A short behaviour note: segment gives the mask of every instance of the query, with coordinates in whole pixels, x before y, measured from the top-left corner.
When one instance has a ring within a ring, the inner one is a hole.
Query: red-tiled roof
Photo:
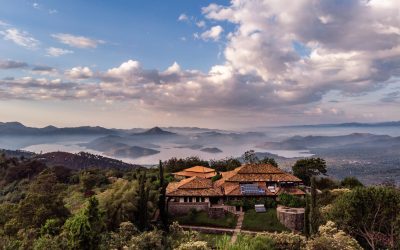
[[[173,173],[176,176],[180,176],[189,177],[196,176],[204,178],[211,178],[215,176],[216,175],[216,171],[213,169],[202,166],[196,166],[186,169],[185,169],[179,172]]]
[[[214,187],[211,180],[195,176],[187,179],[184,179],[179,182],[175,182],[169,183],[166,190],[167,196],[222,196],[221,188]]]

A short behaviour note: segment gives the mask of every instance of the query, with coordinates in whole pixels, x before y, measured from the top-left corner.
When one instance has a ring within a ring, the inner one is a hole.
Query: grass
[[[213,249],[216,249],[218,243],[225,239],[229,242],[230,242],[231,238],[231,236],[226,234],[213,234],[199,233],[200,240],[205,241],[209,244],[207,245]]]
[[[276,232],[289,231],[285,226],[280,223],[277,217],[276,213],[276,209],[268,209],[267,212],[262,213],[258,213],[253,209],[254,210],[250,210],[245,213],[243,222],[242,227],[243,230],[260,231]]]
[[[177,221],[182,225],[204,226],[213,227],[230,228],[234,228],[236,225],[237,221],[237,217],[234,215],[229,213],[224,216],[226,217],[219,218],[213,219],[215,218],[209,218],[207,212],[201,211],[202,212],[190,213],[186,215],[173,218],[173,219]]]

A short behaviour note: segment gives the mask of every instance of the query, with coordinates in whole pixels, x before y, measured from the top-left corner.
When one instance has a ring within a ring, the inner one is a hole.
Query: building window
[[[187,202],[187,197],[184,197],[184,202]]]
[[[201,202],[205,202],[205,198],[203,197],[201,197]]]
[[[200,197],[196,197],[196,202],[200,202]]]
[[[189,197],[189,202],[192,202],[192,197]]]

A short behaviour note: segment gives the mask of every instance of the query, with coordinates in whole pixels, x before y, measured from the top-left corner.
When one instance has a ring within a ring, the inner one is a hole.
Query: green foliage
[[[243,224],[242,225],[242,229],[247,230],[257,231],[280,232],[287,231],[287,228],[280,223],[277,217],[275,209],[268,209],[267,212],[263,213],[257,213],[254,209],[246,212],[244,216]]]
[[[43,250],[47,249],[56,250],[62,250],[67,249],[68,246],[64,244],[63,239],[58,236],[44,235],[35,240],[33,246],[33,250]]]
[[[236,206],[241,206],[245,212],[246,211],[249,210],[254,209],[255,204],[264,204],[265,208],[276,208],[276,201],[272,198],[268,197],[258,198],[256,198],[245,197],[238,200],[230,200],[226,202],[227,205]]]
[[[139,178],[138,205],[138,211],[136,219],[139,230],[143,231],[144,230],[148,227],[148,205],[150,189],[147,184],[146,173],[147,172],[143,172],[143,173]]]
[[[276,162],[274,158],[264,157],[263,159],[259,160],[259,163],[262,164],[269,164],[275,167],[278,167],[278,163]]]
[[[31,183],[26,198],[19,203],[16,213],[16,218],[20,226],[24,228],[34,227],[39,228],[49,219],[53,218],[63,221],[69,216],[69,212],[64,205],[61,193],[64,189],[64,186],[58,183],[57,178],[54,173],[48,172],[43,172]]]
[[[94,169],[90,170],[87,170],[81,171],[79,178],[81,184],[84,191],[86,192],[91,191],[94,187],[103,185],[109,183],[107,178],[103,172],[97,171]]]
[[[131,238],[131,239],[128,243],[128,247],[125,249],[132,250],[148,250],[163,249],[163,239],[162,232],[160,231],[155,230],[153,231],[149,231],[141,233],[141,234]]]
[[[248,150],[250,151],[246,151],[242,156],[243,159],[246,164],[255,164],[259,162],[259,160],[257,156],[256,155],[254,150]]]
[[[139,232],[132,222],[122,222],[119,227],[118,231],[116,232],[111,232],[110,237],[107,244],[108,248],[113,249],[122,249],[123,247],[128,245],[128,243],[132,237],[139,234]]]
[[[180,250],[210,250],[210,249],[207,244],[207,242],[203,241],[190,241],[183,243],[175,249]]]
[[[308,238],[311,234],[310,229],[310,199],[309,195],[306,195],[305,200],[305,206],[304,223],[304,227],[303,231],[304,235]]]
[[[214,182],[222,178],[222,176],[219,172],[218,174],[214,176],[211,178],[212,182]]]
[[[104,213],[104,218],[106,226],[109,230],[113,230],[117,229],[122,222],[129,221],[133,222],[138,213],[138,185],[137,181],[128,181],[120,179],[110,185],[110,186],[106,191],[102,193],[97,196],[99,200],[100,207]]]
[[[159,192],[158,207],[162,226],[163,230],[168,231],[168,215],[166,209],[166,191],[167,183],[165,182],[164,175],[164,169],[161,161],[160,160],[159,167],[159,186],[160,184]]]
[[[269,164],[275,167],[278,167],[278,163],[276,162],[274,158],[264,157],[263,159],[259,159],[256,154],[254,150],[248,150],[250,151],[246,151],[242,156],[243,159],[246,164]]]
[[[299,178],[303,181],[306,186],[310,185],[311,177],[313,176],[326,175],[327,171],[326,167],[326,163],[324,159],[318,158],[305,158],[307,159],[303,159],[296,161],[295,165],[292,168],[293,174]]]
[[[89,249],[87,250],[97,249],[99,245],[102,233],[104,228],[103,223],[98,207],[98,202],[96,198],[92,197],[88,200],[87,207],[80,212],[75,215],[67,220],[64,225],[64,230],[68,241],[68,245],[70,249]]]
[[[41,235],[43,235],[47,234],[51,236],[54,236],[60,233],[62,224],[62,222],[57,218],[53,219],[47,219],[44,225],[42,226],[40,231]]]
[[[343,187],[352,189],[358,187],[363,187],[364,185],[355,177],[347,177],[343,179],[340,184]]]
[[[232,170],[236,168],[241,166],[241,162],[239,160],[232,157],[228,158],[227,158],[219,160],[211,160],[210,163],[210,167],[214,169],[219,172],[231,171]]]
[[[379,248],[388,248],[393,249],[399,246],[395,246],[400,240],[400,191],[394,188],[381,186],[377,187],[356,188],[351,191],[346,193],[341,196],[333,203],[329,216],[339,227],[352,235],[356,236],[362,246],[376,249]]]
[[[311,234],[315,234],[318,230],[320,221],[319,217],[319,211],[317,205],[317,194],[315,181],[315,177],[311,177],[311,185],[310,206],[310,232]]]
[[[205,226],[213,226],[217,227],[234,228],[236,225],[237,220],[236,216],[235,216],[230,213],[226,213],[224,217],[220,218],[214,218],[216,219],[209,218],[207,213],[203,211],[199,211],[201,212],[190,212],[189,214],[182,216],[175,217],[174,220],[178,221],[180,224],[184,225]]]
[[[196,242],[200,240],[200,237],[198,232],[194,231],[187,231],[183,230],[179,223],[175,221],[169,227],[169,232],[167,237],[168,247],[172,249],[175,249],[183,245],[184,246],[186,247],[185,243],[190,242]]]
[[[165,168],[168,172],[177,172],[182,170],[188,168],[195,166],[204,166],[208,167],[209,165],[208,161],[203,160],[196,156],[195,156],[190,157],[177,159],[178,158],[172,158],[165,162],[163,164]]]
[[[216,249],[221,250],[275,250],[275,241],[271,238],[267,236],[263,235],[250,236],[248,235],[238,235],[238,237],[235,243],[231,243],[229,239],[229,237],[224,237],[220,239],[217,243],[217,245]]]
[[[331,178],[322,177],[320,178],[316,178],[315,183],[317,189],[322,190],[329,190],[334,189],[339,187],[341,185],[336,181],[331,179]]]
[[[278,197],[278,202],[279,204],[284,206],[297,208],[301,207],[305,207],[305,200],[300,197],[285,193],[281,193]]]
[[[348,235],[344,231],[338,230],[334,222],[328,221],[326,224],[319,227],[318,234],[313,237],[307,244],[307,249],[312,250],[318,250],[322,249],[327,250],[361,250],[363,249],[358,243],[355,239]]]

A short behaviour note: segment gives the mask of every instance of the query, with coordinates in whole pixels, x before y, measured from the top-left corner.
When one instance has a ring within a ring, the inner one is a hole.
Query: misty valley
[[[76,154],[81,152],[85,152],[111,159],[116,159],[127,163],[149,167],[157,164],[159,160],[164,161],[174,157],[181,158],[196,156],[205,160],[222,159],[228,157],[240,158],[245,151],[254,150],[260,158],[265,156],[274,158],[282,168],[289,170],[298,159],[314,156],[326,159],[328,167],[328,176],[339,179],[348,176],[356,176],[366,184],[377,184],[387,181],[400,182],[400,123],[364,124],[343,124],[279,127],[261,127],[238,131],[223,130],[203,128],[175,127],[143,129],[139,128],[127,129],[110,129],[99,127],[58,128],[51,126],[40,128],[27,127],[18,122],[0,123],[0,148],[10,150],[20,150],[34,153],[38,155],[53,152],[63,152]]]

